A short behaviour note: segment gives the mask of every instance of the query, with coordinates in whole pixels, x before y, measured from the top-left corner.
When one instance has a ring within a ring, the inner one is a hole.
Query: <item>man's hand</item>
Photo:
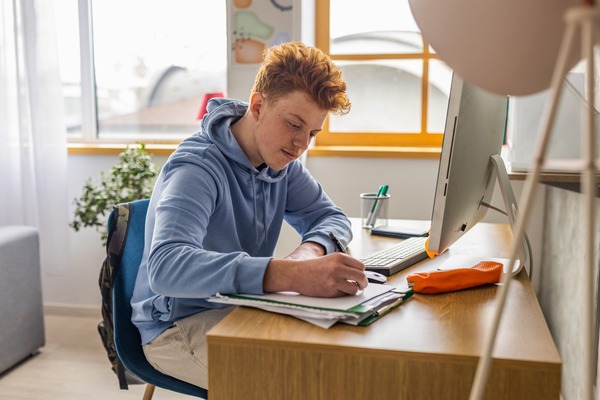
[[[334,253],[323,256],[304,259],[294,259],[288,258],[271,260],[266,270],[263,282],[263,287],[266,292],[293,291],[304,295],[316,297],[339,297],[345,295],[354,295],[368,285],[368,281],[364,273],[365,267],[360,261],[346,254],[340,253]]]

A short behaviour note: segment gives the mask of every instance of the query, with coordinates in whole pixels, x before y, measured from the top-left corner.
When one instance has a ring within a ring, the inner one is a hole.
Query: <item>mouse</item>
[[[365,273],[370,283],[377,283],[382,284],[386,282],[387,281],[387,277],[380,273],[374,271],[366,270]]]

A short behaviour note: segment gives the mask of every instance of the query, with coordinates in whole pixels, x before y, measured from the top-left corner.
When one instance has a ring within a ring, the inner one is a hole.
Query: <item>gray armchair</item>
[[[32,354],[36,353],[45,343],[40,268],[39,236],[35,228],[24,226],[8,226],[0,228],[0,374]]]

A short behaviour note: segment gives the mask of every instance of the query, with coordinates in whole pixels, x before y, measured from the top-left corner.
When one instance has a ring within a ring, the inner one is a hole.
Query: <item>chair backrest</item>
[[[161,373],[152,367],[146,359],[142,349],[140,333],[131,320],[132,313],[131,300],[138,270],[141,262],[144,246],[145,220],[149,202],[148,198],[129,203],[129,218],[120,266],[114,276],[113,287],[113,302],[114,336],[115,345],[118,356],[125,367],[136,376],[146,382],[165,389],[203,398],[208,398],[207,390]],[[117,216],[115,210],[109,215],[108,226],[111,226]]]

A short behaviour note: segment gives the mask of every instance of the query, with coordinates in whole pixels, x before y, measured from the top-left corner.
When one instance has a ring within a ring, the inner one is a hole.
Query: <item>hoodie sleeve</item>
[[[303,242],[310,241],[316,242],[324,246],[328,253],[336,252],[335,247],[328,236],[331,231],[343,244],[347,245],[352,240],[351,224],[348,218],[339,207],[334,204],[319,184],[299,161],[295,161],[288,166],[288,189],[285,220],[301,235]]]
[[[234,246],[235,237],[224,238],[223,242],[232,248],[220,252],[207,250],[203,246],[211,216],[221,199],[224,188],[219,183],[216,172],[209,169],[204,164],[174,159],[163,167],[161,184],[156,187],[153,196],[153,201],[156,205],[150,217],[154,219],[152,238],[148,260],[148,278],[150,287],[155,293],[165,296],[183,298],[206,298],[218,292],[227,293],[262,293],[263,276],[270,258],[266,257],[251,257]]]

